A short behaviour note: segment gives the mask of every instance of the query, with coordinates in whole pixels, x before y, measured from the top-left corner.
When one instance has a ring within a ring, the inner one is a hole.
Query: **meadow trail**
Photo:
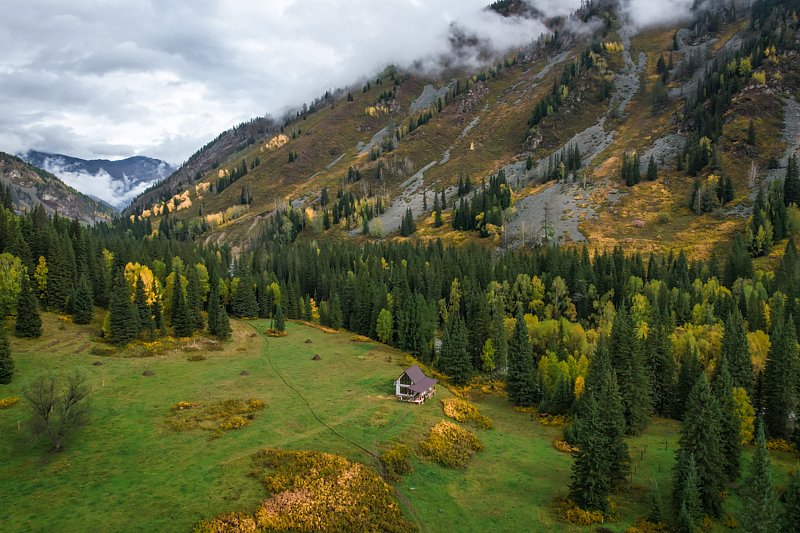
[[[303,403],[314,418],[319,424],[340,439],[352,445],[367,454],[375,460],[376,466],[381,471],[381,476],[386,479],[387,474],[376,452],[371,451],[338,431],[324,421],[313,408],[310,403],[301,392],[288,381],[278,370],[275,366],[271,358],[269,350],[269,338],[251,324],[247,324],[259,335],[263,342],[263,346],[261,350],[262,355],[266,358],[271,370],[296,397]],[[421,532],[426,531],[424,524],[420,519],[417,511],[411,501],[403,494],[399,490],[395,490],[395,494],[405,508],[412,519],[418,527]]]

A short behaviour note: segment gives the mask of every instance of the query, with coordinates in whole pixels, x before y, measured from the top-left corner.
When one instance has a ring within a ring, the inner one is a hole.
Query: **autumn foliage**
[[[265,449],[258,452],[254,459],[254,474],[263,484],[270,496],[260,504],[253,515],[233,513],[202,522],[195,527],[196,532],[209,533],[233,531],[243,532],[269,530],[274,531],[375,531],[398,532],[416,531],[416,527],[404,519],[394,498],[394,491],[377,473],[360,463],[355,463],[336,455],[311,451],[287,451],[275,449]]]

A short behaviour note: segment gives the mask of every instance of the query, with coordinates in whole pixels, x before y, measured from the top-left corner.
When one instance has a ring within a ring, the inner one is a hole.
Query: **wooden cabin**
[[[421,404],[427,399],[435,395],[437,380],[426,376],[418,366],[414,365],[401,374],[395,382],[396,390],[396,395],[398,400]]]

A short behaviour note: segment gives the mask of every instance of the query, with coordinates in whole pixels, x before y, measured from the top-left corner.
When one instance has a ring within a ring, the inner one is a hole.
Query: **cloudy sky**
[[[390,63],[406,65],[421,59],[426,64],[446,48],[448,29],[452,21],[490,41],[498,50],[529,43],[544,30],[536,21],[511,22],[481,10],[490,0],[225,0],[161,1],[137,0],[4,0],[0,30],[0,150],[17,154],[30,148],[82,157],[116,159],[138,154],[161,158],[177,165],[218,133],[241,121],[267,113],[278,115],[287,107],[311,100],[327,89],[343,86]],[[628,0],[637,22],[646,23],[683,11],[692,0]],[[565,13],[579,4],[581,0],[531,0],[549,12]]]

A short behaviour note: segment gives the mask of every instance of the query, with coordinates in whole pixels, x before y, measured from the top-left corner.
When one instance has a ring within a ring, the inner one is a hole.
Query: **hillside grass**
[[[267,327],[267,321],[233,322],[234,339],[220,351],[208,351],[204,361],[187,361],[188,352],[179,348],[151,358],[89,355],[96,324],[78,327],[45,313],[46,336],[36,341],[12,341],[18,371],[12,384],[2,388],[0,396],[19,396],[23,385],[43,369],[58,371],[79,367],[87,373],[93,388],[90,423],[70,437],[63,453],[51,454],[43,442],[32,444],[27,432],[16,427],[27,416],[24,403],[0,411],[0,491],[4,497],[0,518],[4,531],[83,531],[87,530],[164,531],[190,530],[199,520],[234,511],[252,512],[266,494],[250,473],[253,453],[263,448],[307,449],[336,453],[378,469],[375,454],[401,442],[415,449],[431,427],[445,418],[439,400],[452,395],[440,384],[436,399],[420,406],[396,402],[393,395],[393,381],[410,361],[404,353],[344,332],[333,334],[295,323],[287,324],[287,337],[267,339],[259,333]],[[503,397],[488,395],[472,397],[481,413],[493,421],[494,429],[476,431],[486,448],[475,455],[465,469],[448,469],[412,457],[413,472],[395,484],[404,514],[424,531],[588,531],[565,524],[553,510],[553,499],[567,494],[572,457],[556,450],[552,442],[561,436],[561,428],[540,425],[531,414],[514,411]],[[666,503],[679,424],[655,419],[644,434],[629,441],[635,465],[630,487],[615,497],[621,518],[611,526],[618,531],[646,513],[645,497],[650,478],[658,479]],[[220,433],[200,430],[175,431],[168,423],[173,407],[181,401],[203,404],[236,399],[258,399],[266,404],[245,427]],[[785,486],[787,472],[797,467],[797,459],[786,454],[772,452],[776,483]],[[725,506],[738,511],[741,505],[733,490]],[[335,435],[316,419],[312,411],[342,437]],[[155,374],[149,378],[141,374],[147,369]]]

